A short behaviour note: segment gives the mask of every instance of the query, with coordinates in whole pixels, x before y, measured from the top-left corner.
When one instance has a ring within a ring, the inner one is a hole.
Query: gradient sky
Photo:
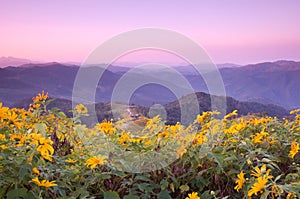
[[[204,0],[177,1],[173,0],[136,0],[120,1],[112,0],[108,1],[100,0],[23,0],[0,0],[0,56],[11,56],[43,61],[58,61],[63,62],[70,61],[83,62],[90,52],[104,41],[117,34],[134,29],[146,27],[154,27],[170,29],[186,35],[204,47],[215,63],[223,63],[227,62],[243,64],[283,59],[300,60],[300,0],[294,0],[287,1],[281,0]],[[143,60],[142,56],[130,56],[121,61],[146,61],[152,57],[150,55]],[[178,62],[170,56],[161,55],[161,58],[172,62]]]

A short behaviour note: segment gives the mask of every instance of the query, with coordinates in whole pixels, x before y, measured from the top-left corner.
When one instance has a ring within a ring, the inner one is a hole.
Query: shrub
[[[264,198],[300,198],[300,157],[299,153],[300,121],[299,109],[291,112],[295,119],[290,120],[267,117],[256,117],[252,116],[238,117],[236,111],[227,115],[222,119],[216,119],[212,117],[219,112],[204,112],[198,116],[195,122],[186,127],[179,124],[173,125],[165,125],[158,116],[151,119],[141,118],[144,122],[135,121],[130,118],[116,121],[104,121],[88,129],[79,119],[88,115],[88,111],[84,105],[77,105],[73,111],[73,118],[69,118],[62,112],[55,108],[48,110],[47,106],[50,102],[47,95],[43,92],[34,98],[29,110],[3,107],[0,102],[0,198],[142,198]]]

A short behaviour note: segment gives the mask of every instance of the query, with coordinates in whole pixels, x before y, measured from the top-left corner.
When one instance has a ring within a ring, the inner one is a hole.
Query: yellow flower
[[[0,149],[1,147],[3,150],[8,148],[8,146],[4,145],[0,145]]]
[[[178,148],[177,153],[177,158],[182,157],[187,151],[184,146],[182,146]]]
[[[241,171],[237,176],[238,178],[235,182],[238,184],[233,188],[236,189],[239,193],[239,191],[242,187],[245,181],[244,175],[246,174],[242,172],[244,171]]]
[[[194,121],[200,124],[205,124],[203,123],[207,120],[205,119],[209,119],[212,115],[217,115],[221,113],[217,111],[213,111],[209,112],[202,112],[202,114],[197,116],[197,119]]]
[[[229,142],[233,143],[237,143],[239,141],[235,139],[230,139]]]
[[[177,133],[175,132],[179,131],[183,129],[183,126],[178,123],[175,125],[170,125],[168,129],[169,129],[171,133]]]
[[[101,156],[94,156],[86,160],[86,164],[85,164],[86,166],[91,168],[92,169],[96,167],[98,165],[102,165],[105,163],[106,157],[104,156],[99,155]]]
[[[48,91],[45,96],[44,91],[43,89],[41,95],[40,93],[35,97],[33,98],[33,102],[45,102],[48,97]]]
[[[37,184],[39,186],[40,186],[40,182],[38,178],[39,177],[37,177],[33,179],[28,182],[33,182]]]
[[[289,153],[289,157],[294,158],[294,157],[298,152],[300,148],[299,144],[296,143],[298,142],[293,141],[291,144],[291,149]]]
[[[131,137],[130,142],[137,144],[140,144],[143,139],[144,138],[138,137],[140,138],[132,138]]]
[[[194,139],[193,142],[195,145],[201,145],[207,141],[207,138],[205,132],[201,132],[197,134]]]
[[[68,163],[74,163],[78,161],[70,158],[69,158],[65,161]]]
[[[33,173],[38,176],[40,175],[40,171],[35,167],[33,169]]]
[[[297,113],[300,112],[300,109],[298,109],[290,111],[291,116],[292,115]]]
[[[246,123],[242,120],[241,119],[241,123],[238,123],[232,122],[231,126],[227,129],[224,129],[224,133],[227,134],[234,134],[239,132],[244,128],[246,127]]]
[[[7,113],[9,109],[8,107],[2,107],[2,103],[0,101],[0,119],[6,119],[7,115]]]
[[[199,124],[203,124],[206,118],[209,117],[208,112],[202,112],[202,115],[198,115],[196,120]]]
[[[170,132],[166,129],[164,129],[164,131],[158,134],[157,133],[157,138],[160,139],[164,138],[165,137],[166,138],[170,136]]]
[[[19,141],[24,137],[20,134],[10,134],[10,140],[13,141]]]
[[[28,182],[32,182],[36,184],[41,187],[51,187],[56,186],[58,185],[54,183],[57,181],[51,181],[51,182],[47,180],[45,180],[39,181],[38,177],[37,177],[33,179]]]
[[[270,135],[268,133],[263,130],[262,132],[258,133],[256,133],[253,137],[253,142],[256,143],[260,143],[260,144],[264,142],[262,140],[265,136]]]
[[[257,182],[253,184],[253,185],[248,193],[249,198],[250,197],[254,194],[257,195],[258,192],[262,192],[262,190],[263,190],[265,186],[268,181],[268,176],[264,175],[266,176],[260,177],[257,178]]]
[[[8,111],[7,116],[6,120],[7,118],[11,124],[14,124],[17,125],[15,124],[19,125],[18,122],[19,124],[18,119],[19,121],[18,116],[14,111]]]
[[[52,155],[54,154],[54,150],[52,146],[52,142],[53,143],[50,139],[44,138],[40,138],[39,141],[40,145],[38,146],[37,150],[41,155],[44,159],[51,161],[52,161]]]
[[[286,198],[287,199],[291,199],[295,197],[293,196],[297,195],[293,192],[290,193],[289,192]]]
[[[284,124],[287,125],[289,124],[289,122],[286,118]]]
[[[6,141],[5,135],[1,134],[0,135],[0,141]]]
[[[269,145],[273,145],[275,142],[275,138],[270,136],[269,136],[265,138],[267,139],[265,140],[267,140]]]
[[[116,133],[116,129],[112,127],[114,126],[113,125],[112,122],[103,121],[103,122],[96,125],[96,129],[98,129],[105,133],[105,134],[109,134],[112,135],[115,131]]]
[[[247,159],[246,161],[248,165],[251,165],[252,163],[250,159]]]
[[[30,104],[30,106],[28,110],[29,111],[31,111],[36,110],[40,108],[40,104],[34,103],[32,104]]]
[[[257,126],[261,124],[265,124],[273,120],[271,119],[273,118],[264,118],[256,119],[258,118],[254,118],[250,119],[250,124],[255,125],[253,126]]]
[[[189,196],[185,198],[187,199],[201,199],[198,195],[198,193],[197,192],[193,192],[187,195]]]
[[[130,144],[129,143],[131,138],[130,135],[125,132],[124,131],[119,139],[118,143],[124,146],[129,146]]]
[[[261,169],[258,168],[260,167],[255,167],[253,172],[252,170],[251,172],[252,174],[251,175],[256,177],[260,177],[262,174],[263,173],[266,171],[266,165],[262,165]]]
[[[79,105],[76,105],[75,109],[77,113],[82,114],[87,114],[88,113],[88,109],[82,104],[77,104]]]
[[[144,146],[149,146],[153,143],[152,142],[151,140],[147,140],[144,144],[146,145]]]
[[[151,127],[156,124],[156,123],[160,121],[159,115],[154,117],[150,119],[149,118],[146,124],[146,127],[150,128]]]
[[[37,146],[39,143],[39,141],[42,137],[42,135],[37,133],[31,133],[26,137],[29,139],[31,139],[30,144],[33,144]]]
[[[234,110],[234,111],[224,116],[224,119],[227,119],[233,116],[239,115],[237,114],[237,110]]]
[[[266,165],[262,165],[260,169],[258,168],[260,167],[255,167],[253,172],[252,170],[251,172],[252,174],[250,175],[257,177],[257,178],[262,176],[265,175],[269,178],[268,179],[272,178],[273,176],[270,175],[271,169],[266,170],[268,169],[266,169]]]

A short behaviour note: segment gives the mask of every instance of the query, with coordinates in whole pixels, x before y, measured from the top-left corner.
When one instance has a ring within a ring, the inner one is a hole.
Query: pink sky
[[[128,1],[80,0],[76,1],[70,0],[59,1],[61,0],[44,1],[30,0],[24,1],[11,0],[0,2],[0,24],[1,28],[0,39],[0,56],[11,56],[43,61],[58,61],[63,62],[70,61],[83,62],[90,52],[107,39],[122,32],[145,27],[153,27],[170,29],[186,35],[204,47],[215,63],[229,62],[243,64],[283,59],[300,60],[300,11],[300,1],[296,0],[285,1],[277,0],[254,0],[250,1],[230,0],[219,1],[215,0],[167,1],[144,1],[138,0]],[[144,52],[143,56],[130,56],[122,58],[123,61],[143,62],[155,59],[170,62],[181,62],[177,59],[165,53],[154,52]]]

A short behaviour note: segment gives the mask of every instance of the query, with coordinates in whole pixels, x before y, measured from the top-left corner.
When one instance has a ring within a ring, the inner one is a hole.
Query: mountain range
[[[28,59],[18,58],[12,57],[10,56],[6,57],[2,56],[1,58],[0,56],[0,68],[6,67],[9,66],[19,66],[25,64],[34,63],[34,62]]]
[[[275,61],[241,66],[229,64],[219,68],[222,77],[227,96],[232,97],[239,101],[255,102],[267,105],[272,104],[283,107],[287,110],[300,107],[300,62],[290,61]],[[0,101],[8,106],[12,106],[23,99],[31,98],[43,90],[49,93],[52,98],[62,98],[70,100],[72,96],[74,81],[80,66],[75,65],[52,62],[50,63],[43,63],[25,64],[18,67],[11,66],[0,69]],[[96,102],[106,103],[111,101],[111,96],[116,83],[121,79],[123,75],[130,72],[128,77],[140,80],[152,78],[153,79],[163,79],[184,91],[184,86],[171,79],[168,70],[161,70],[161,68],[151,68],[132,71],[129,67],[110,66],[106,69],[100,67],[104,65],[99,66],[90,66],[85,69],[96,73],[100,72],[104,72],[98,84],[95,99]],[[165,87],[157,84],[148,84],[140,87],[131,96],[130,103],[147,107],[157,103],[165,105],[175,101],[188,93],[184,93],[180,96],[176,96],[172,91]],[[179,66],[173,68],[190,83],[195,92],[209,92],[201,75],[197,74],[192,66]],[[209,72],[206,73],[209,77]]]
[[[166,118],[164,118],[167,124],[175,124],[180,121],[182,124],[187,125],[194,121],[197,115],[202,113],[204,111],[212,111],[211,102],[211,97],[213,97],[218,101],[222,100],[224,97],[216,96],[212,96],[208,94],[201,92],[196,92],[195,95],[197,99],[199,107],[199,112],[195,112],[193,104],[191,104],[192,94],[184,96],[178,100],[168,103],[161,107],[157,107],[153,106],[151,108],[138,105],[134,105],[116,104],[114,107],[114,116],[112,109],[112,103],[104,103],[88,104],[86,105],[90,112],[93,108],[96,112],[98,121],[115,119],[118,118],[125,118],[130,116],[127,111],[129,109],[134,110],[134,112],[140,115],[148,117],[159,115],[163,115],[164,110],[166,114]],[[230,97],[226,97],[226,113],[230,113],[234,110],[237,110],[239,115],[257,114],[261,115],[276,116],[281,117],[288,116],[289,112],[282,107],[270,104],[266,105],[260,103],[254,102],[242,102],[234,99]],[[64,99],[55,99],[46,107],[49,109],[54,108],[58,108],[62,111],[71,118],[72,114],[69,110],[73,109],[72,108],[72,101]],[[29,109],[28,108],[31,102],[32,104],[32,100],[33,99],[29,98],[18,102],[13,105],[13,107]],[[90,117],[82,118],[85,124],[94,125],[89,123]],[[183,113],[182,110],[184,110],[187,114]]]

